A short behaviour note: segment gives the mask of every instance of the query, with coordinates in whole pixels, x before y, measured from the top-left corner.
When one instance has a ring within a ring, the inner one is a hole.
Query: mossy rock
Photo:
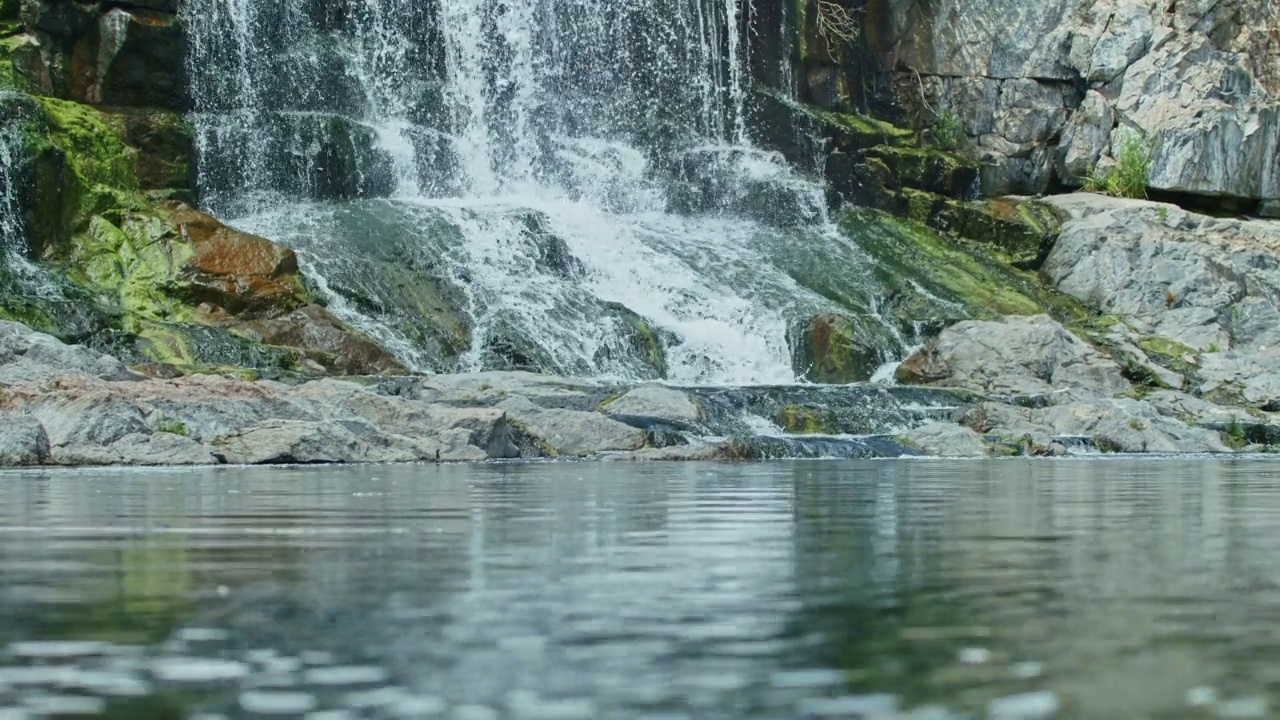
[[[906,331],[914,331],[919,325],[940,327],[962,319],[984,319],[1004,315],[1028,315],[1047,313],[1064,324],[1075,325],[1089,317],[1088,311],[1076,301],[1043,284],[1035,274],[1013,267],[1012,258],[988,246],[939,232],[920,223],[894,217],[882,211],[850,208],[839,216],[839,226],[876,260],[873,273],[886,291],[881,310],[898,319]]]
[[[789,334],[794,370],[798,376],[810,382],[826,384],[845,384],[869,380],[885,359],[880,348],[883,333],[864,318],[841,314],[822,314],[793,329]]]
[[[877,160],[888,169],[889,175],[896,186],[936,193],[950,198],[969,199],[975,196],[979,170],[978,165],[962,158],[958,155],[931,148],[876,146],[865,151],[866,158]]]
[[[835,434],[837,421],[835,414],[828,409],[820,407],[795,404],[784,405],[780,410],[776,418],[776,424],[788,433],[803,435],[826,435]]]
[[[944,232],[949,232],[988,246],[1008,257],[1013,265],[1022,269],[1038,269],[1053,246],[1061,227],[1061,220],[1052,208],[1035,200],[1019,198],[1002,198],[980,201],[962,201],[923,191],[906,189],[902,192],[906,217]]]

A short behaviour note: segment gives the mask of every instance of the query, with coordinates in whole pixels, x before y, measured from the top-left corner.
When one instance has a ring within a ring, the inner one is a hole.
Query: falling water
[[[847,263],[843,285],[864,288],[861,253],[828,225],[821,187],[794,175],[778,157],[749,146],[749,82],[740,30],[741,0],[440,0],[410,3],[403,0],[280,0],[190,0],[183,6],[190,29],[201,202],[235,224],[293,246],[326,293],[333,311],[380,340],[408,364],[425,369],[496,367],[512,352],[538,369],[583,375],[666,378],[689,383],[793,382],[788,333],[812,314],[848,309],[823,288],[811,289],[801,273],[835,257]],[[427,312],[391,310],[422,288],[424,276],[465,315],[471,341],[450,360]],[[398,292],[378,280],[388,269],[416,272]],[[666,347],[666,366],[658,371],[643,346],[657,342]]]

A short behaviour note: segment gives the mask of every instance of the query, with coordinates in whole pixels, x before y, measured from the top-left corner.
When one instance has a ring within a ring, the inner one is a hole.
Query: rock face
[[[1268,408],[1280,401],[1280,243],[1280,227],[1275,222],[1209,218],[1166,205],[1082,195],[1054,197],[1049,202],[1069,216],[1042,271],[1057,287],[1097,312],[1111,316],[1123,324],[1133,343],[1183,376],[1197,394]]]
[[[895,375],[900,382],[934,383],[1000,395],[1045,395],[1059,392],[1111,396],[1131,389],[1116,363],[1047,316],[1040,315],[1029,317],[1008,317],[993,321],[967,321],[951,326],[900,365]]]
[[[909,447],[914,448],[928,455],[940,457],[983,457],[989,454],[988,447],[979,434],[970,428],[950,423],[932,422],[910,431],[901,436],[902,441]]]
[[[1280,196],[1280,9],[1273,3],[1232,0],[1167,3],[1160,0],[931,0],[870,0],[860,18],[865,55],[827,43],[809,22],[802,27],[806,52],[801,72],[808,100],[833,108],[857,100],[856,88],[875,84],[864,79],[868,55],[879,73],[880,101],[926,129],[946,111],[956,116],[969,142],[984,161],[983,190],[988,194],[1043,192],[1059,181],[1073,185],[1117,153],[1124,137],[1135,130],[1151,138],[1150,188],[1173,192],[1261,200]],[[830,78],[843,75],[845,92],[830,92]],[[820,12],[816,2],[806,2],[808,17]]]

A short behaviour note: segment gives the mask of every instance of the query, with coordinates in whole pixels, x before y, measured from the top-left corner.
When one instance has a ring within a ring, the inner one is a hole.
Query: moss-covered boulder
[[[1025,269],[1038,269],[1050,251],[1061,227],[1061,219],[1050,206],[1031,198],[1001,198],[973,201],[961,201],[928,192],[905,190],[903,196],[906,217],[943,232],[955,234],[990,247],[1008,257],[1015,266]]]
[[[883,353],[882,329],[879,325],[859,317],[842,314],[822,314],[812,318],[792,331],[790,339],[794,369],[798,377],[811,382],[830,384],[844,384],[868,380],[886,359]]]
[[[777,425],[785,431],[791,434],[804,435],[828,435],[837,433],[838,420],[834,411],[825,407],[812,405],[798,404],[789,404],[781,407],[775,420]]]

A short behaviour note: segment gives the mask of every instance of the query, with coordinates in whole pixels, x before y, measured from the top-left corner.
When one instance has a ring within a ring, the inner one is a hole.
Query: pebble
[[[175,634],[175,639],[188,643],[199,643],[222,642],[226,641],[229,637],[229,633],[225,630],[212,628],[184,628],[179,630]]]
[[[9,648],[9,653],[15,657],[30,660],[64,660],[78,658],[99,656],[108,654],[112,647],[109,643],[96,641],[29,641],[10,643]]]
[[[384,683],[388,680],[388,674],[385,669],[375,666],[335,666],[313,668],[306,670],[303,676],[304,682],[308,684],[332,687],[345,686],[374,685]]]
[[[1201,686],[1189,689],[1184,697],[1187,705],[1193,707],[1199,707],[1212,705],[1217,702],[1218,697],[1216,692],[1213,688],[1205,686]]]
[[[959,661],[964,664],[973,665],[984,664],[991,660],[992,655],[991,651],[985,648],[977,647],[969,647],[961,649],[958,655]]]
[[[385,687],[376,689],[348,693],[342,699],[342,704],[355,709],[373,709],[393,705],[406,698],[407,692],[403,688],[395,687]]]
[[[247,677],[251,668],[244,663],[226,660],[174,657],[157,659],[152,665],[152,672],[159,681],[167,683],[190,685],[230,683]]]
[[[113,697],[143,697],[151,693],[151,686],[144,681],[128,673],[101,671],[81,671],[66,682],[67,687],[74,687],[98,695]]]
[[[390,709],[392,715],[403,720],[417,720],[421,718],[433,718],[444,714],[448,707],[447,703],[441,698],[433,696],[418,696],[414,697],[407,697],[394,704]]]
[[[1221,702],[1216,707],[1214,713],[1216,717],[1226,719],[1238,720],[1258,718],[1263,718],[1267,716],[1267,700],[1262,697],[1244,697]]]
[[[486,706],[480,705],[461,705],[454,708],[452,715],[453,720],[498,720],[500,716],[498,712]]]
[[[845,675],[842,671],[826,669],[803,670],[776,672],[771,675],[769,681],[771,686],[778,689],[803,689],[825,687],[841,684],[845,681]]]
[[[1021,662],[1014,665],[1012,669],[1012,673],[1015,678],[1022,679],[1030,679],[1038,677],[1043,673],[1043,664],[1036,662]]]
[[[239,698],[240,707],[249,713],[268,716],[279,716],[283,715],[296,716],[313,710],[317,704],[314,696],[309,693],[268,691],[255,690],[242,693]]]
[[[899,703],[897,697],[889,694],[871,694],[869,695],[847,696],[832,698],[811,698],[800,701],[797,705],[797,713],[803,717],[821,718],[872,715],[892,715],[898,711]]]
[[[33,713],[44,718],[73,718],[98,715],[105,709],[106,703],[103,699],[94,697],[53,695],[34,695],[22,699],[23,704]]]
[[[997,698],[988,705],[988,720],[1043,720],[1055,717],[1061,708],[1057,695],[1049,691],[1038,691]]]

